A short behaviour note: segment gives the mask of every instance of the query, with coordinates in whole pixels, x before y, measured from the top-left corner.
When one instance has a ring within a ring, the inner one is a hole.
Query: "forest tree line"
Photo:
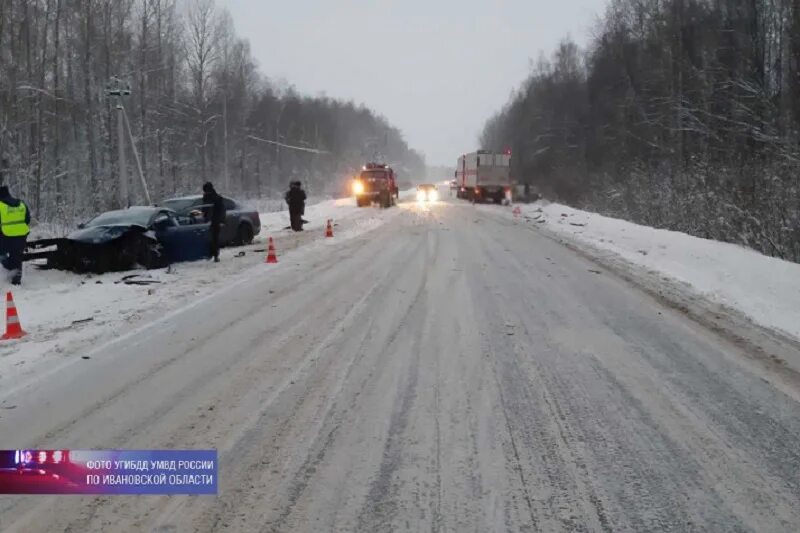
[[[487,122],[481,137],[483,147],[497,149],[512,148],[515,176],[548,197],[640,223],[748,246],[770,255],[800,262],[800,4],[793,0],[613,0],[584,50],[567,38],[549,58],[539,58],[529,77],[500,112]]]
[[[277,197],[292,179],[302,180],[311,194],[334,194],[342,190],[345,178],[369,159],[378,158],[397,166],[401,177],[425,171],[423,158],[408,147],[399,130],[363,106],[324,97],[307,97],[262,75],[253,58],[248,41],[237,36],[229,15],[211,0],[1,0],[0,5],[0,179],[29,204],[38,220],[65,222],[125,203],[118,165],[118,98],[128,119],[124,135],[134,140],[126,146],[129,204],[144,203],[144,188],[139,181],[139,165],[153,201],[175,194],[198,191],[205,180],[212,180],[220,191],[250,197]],[[131,92],[120,98],[108,93],[119,86]]]

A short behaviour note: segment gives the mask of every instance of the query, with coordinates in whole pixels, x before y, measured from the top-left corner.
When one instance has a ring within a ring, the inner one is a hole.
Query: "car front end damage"
[[[161,244],[152,232],[141,226],[104,226],[81,229],[64,238],[33,241],[28,244],[29,251],[24,258],[30,260],[42,259],[46,261],[42,268],[63,270],[78,273],[93,273],[118,272],[132,269],[139,265],[147,269],[168,267],[169,262]]]

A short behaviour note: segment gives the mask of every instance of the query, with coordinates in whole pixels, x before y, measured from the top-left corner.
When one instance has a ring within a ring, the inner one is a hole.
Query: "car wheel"
[[[254,236],[253,230],[247,223],[241,223],[238,229],[237,235],[237,239],[236,243],[239,245],[248,245],[252,243]]]
[[[164,249],[163,245],[159,242],[151,240],[145,237],[140,237],[136,262],[146,269],[152,269],[163,268],[167,266],[169,262]]]
[[[90,269],[95,274],[101,275],[113,270],[113,255],[111,251],[107,249],[103,249],[98,251],[96,256],[93,258],[92,265]]]

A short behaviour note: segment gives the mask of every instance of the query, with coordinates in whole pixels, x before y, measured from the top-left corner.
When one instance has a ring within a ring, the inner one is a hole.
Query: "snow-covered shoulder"
[[[639,225],[625,221],[571,208],[557,203],[539,202],[521,206],[522,215],[548,229],[599,249],[613,252],[630,262],[687,284],[707,299],[734,309],[746,315],[760,325],[800,338],[800,265],[764,255],[742,246],[694,237],[683,233]]]

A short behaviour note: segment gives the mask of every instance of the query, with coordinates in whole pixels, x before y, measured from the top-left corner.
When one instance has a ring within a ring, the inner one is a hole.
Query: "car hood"
[[[142,226],[130,224],[116,225],[94,226],[76,230],[69,234],[66,238],[71,241],[89,244],[101,244],[113,241],[121,237],[132,230],[143,232],[147,230]]]

